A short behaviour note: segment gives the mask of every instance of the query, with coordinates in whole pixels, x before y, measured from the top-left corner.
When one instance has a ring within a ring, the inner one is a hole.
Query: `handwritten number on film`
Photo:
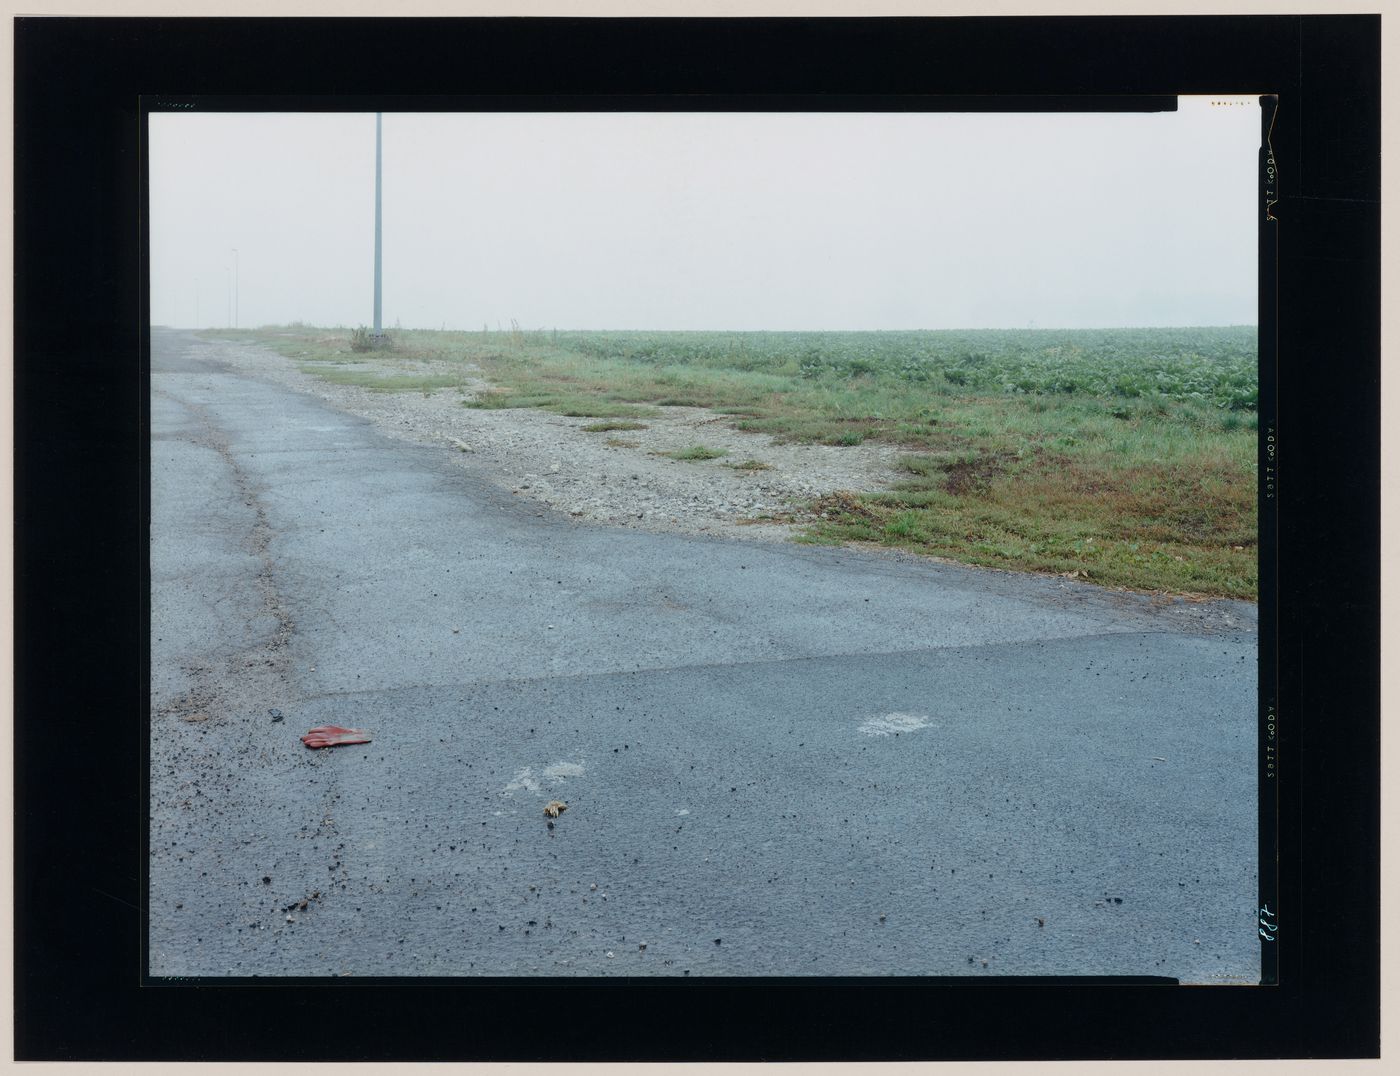
[[[1258,921],[1259,925],[1259,935],[1267,941],[1272,942],[1276,940],[1277,932],[1277,916],[1266,904],[1259,909]]]

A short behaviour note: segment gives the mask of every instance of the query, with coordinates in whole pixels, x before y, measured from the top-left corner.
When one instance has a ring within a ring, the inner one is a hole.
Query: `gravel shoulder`
[[[881,489],[899,478],[895,463],[904,450],[890,445],[825,446],[776,443],[770,436],[735,430],[728,417],[694,407],[667,407],[643,429],[598,433],[583,431],[598,419],[566,417],[533,409],[477,410],[461,405],[490,387],[483,378],[470,381],[465,390],[441,389],[430,392],[384,392],[330,382],[301,371],[295,361],[260,345],[210,340],[200,342],[206,358],[234,371],[309,393],[341,410],[368,420],[389,437],[445,448],[462,467],[523,498],[583,520],[651,531],[696,533],[763,541],[785,541],[799,533],[796,524],[770,522],[763,517],[788,513],[827,493]],[[355,371],[387,374],[461,372],[444,362],[396,362],[392,365],[356,362]],[[663,454],[700,444],[727,452],[720,459],[677,461]],[[754,459],[767,467],[748,471],[732,465]]]

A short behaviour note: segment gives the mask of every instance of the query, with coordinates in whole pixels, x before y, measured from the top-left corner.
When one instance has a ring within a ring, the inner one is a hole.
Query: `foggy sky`
[[[383,121],[383,313],[386,327],[483,327],[661,329],[861,329],[1079,327],[1253,324],[1256,318],[1257,103],[1212,107],[1205,98],[1183,98],[1176,114],[1087,114],[385,113]],[[294,321],[349,326],[372,323],[374,114],[180,114],[150,115],[151,318],[154,323],[195,326],[207,327],[231,324],[236,261],[238,322],[243,327]]]

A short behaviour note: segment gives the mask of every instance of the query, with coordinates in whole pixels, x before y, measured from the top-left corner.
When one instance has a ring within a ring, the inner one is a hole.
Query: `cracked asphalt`
[[[1185,603],[866,550],[759,543],[593,526],[525,504],[440,449],[393,440],[323,402],[221,367],[194,334],[155,329],[152,360],[152,671],[148,970],[152,976],[1163,975],[1194,983],[1256,983],[1256,615],[1245,602]],[[321,723],[367,729],[373,742],[311,752],[298,737]],[[556,820],[543,813],[551,799],[568,804]]]

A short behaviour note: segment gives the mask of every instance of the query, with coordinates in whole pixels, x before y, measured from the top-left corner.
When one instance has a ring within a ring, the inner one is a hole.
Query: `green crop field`
[[[349,331],[294,327],[235,334],[268,343],[323,377],[398,391],[466,385],[472,365],[494,388],[467,406],[491,408],[532,407],[626,423],[656,415],[664,406],[700,406],[729,415],[735,427],[792,441],[849,446],[876,440],[905,447],[904,480],[891,490],[852,490],[801,508],[792,517],[807,524],[806,540],[876,542],[990,567],[1070,574],[1111,586],[1183,594],[1255,598],[1257,591],[1257,338],[1253,327],[1091,330],[999,330],[864,332],[712,332],[396,331],[393,352],[351,353]]]

